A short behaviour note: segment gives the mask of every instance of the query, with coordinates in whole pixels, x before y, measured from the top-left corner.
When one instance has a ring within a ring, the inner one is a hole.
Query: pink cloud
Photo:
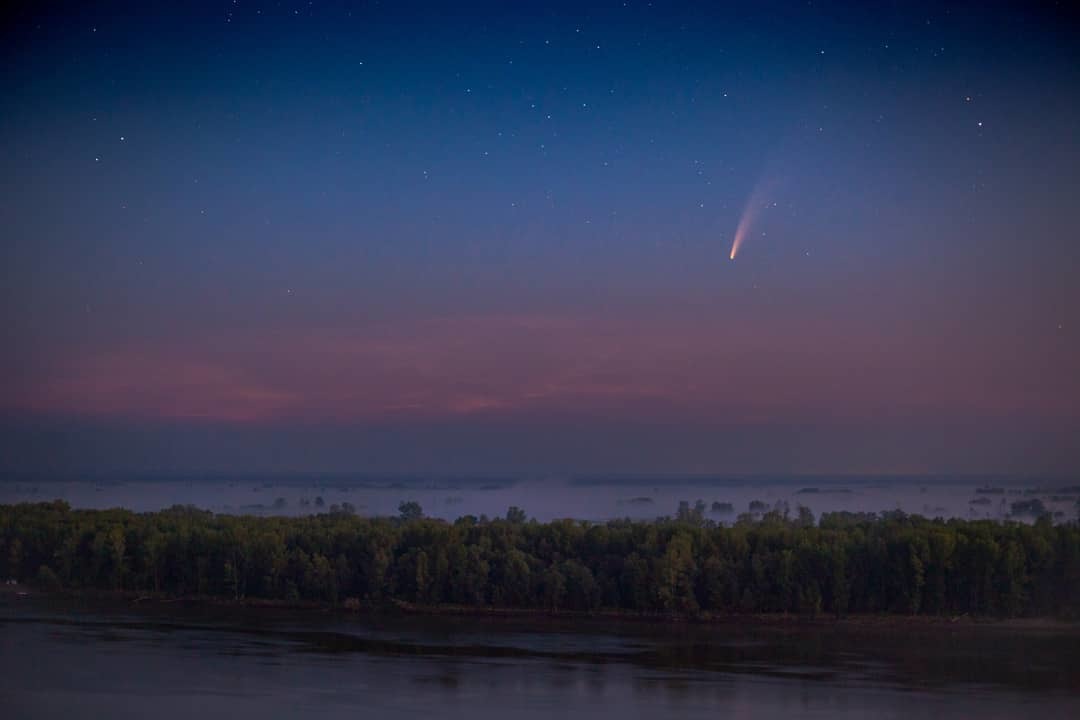
[[[240,332],[194,341],[122,346],[71,355],[14,393],[9,405],[36,412],[254,422],[278,419],[344,421],[525,413],[575,413],[730,422],[873,416],[951,408],[1006,412],[1046,402],[1046,393],[1005,385],[989,401],[980,377],[954,356],[948,366],[934,356],[934,348],[909,343],[902,333],[885,331],[875,342],[856,341],[830,318],[806,318],[759,327],[700,313],[592,315],[497,314],[413,319],[361,327],[306,328],[282,333]]]

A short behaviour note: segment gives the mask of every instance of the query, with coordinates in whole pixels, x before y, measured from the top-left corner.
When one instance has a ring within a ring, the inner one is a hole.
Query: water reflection
[[[1035,710],[1044,718],[1073,716],[1080,706],[1080,643],[1075,632],[935,627],[915,631],[873,627],[789,629],[662,625],[415,619],[354,620],[262,613],[254,617],[206,613],[132,614],[9,606],[0,609],[0,695],[15,717],[227,717],[351,716],[360,710],[377,717],[431,716],[484,718],[523,717],[714,717],[718,711],[729,717],[909,717],[917,712],[940,717],[1006,717]]]

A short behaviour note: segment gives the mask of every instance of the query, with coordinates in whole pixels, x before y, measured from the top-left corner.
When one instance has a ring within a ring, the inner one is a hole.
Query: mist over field
[[[101,509],[119,507],[140,511],[155,511],[175,505],[190,505],[218,513],[289,516],[315,514],[342,508],[361,516],[396,516],[401,502],[418,501],[427,517],[453,520],[464,515],[502,517],[510,506],[521,508],[538,521],[566,518],[597,521],[621,518],[648,520],[677,514],[680,503],[704,502],[706,518],[729,525],[745,512],[758,517],[772,509],[794,513],[806,506],[816,515],[835,511],[877,513],[899,510],[932,518],[1033,520],[1046,511],[1057,521],[1074,520],[1080,510],[1080,486],[1063,477],[785,476],[715,477],[699,476],[599,476],[559,477],[467,476],[463,477],[379,476],[310,474],[250,475],[139,476],[90,478],[18,476],[0,483],[0,503],[35,502],[62,498],[76,507]]]

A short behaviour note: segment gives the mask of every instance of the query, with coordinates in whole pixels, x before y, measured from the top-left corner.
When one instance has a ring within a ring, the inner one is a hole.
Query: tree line
[[[344,511],[299,517],[226,516],[183,506],[146,514],[122,510],[78,510],[59,502],[0,506],[0,566],[7,577],[53,589],[95,589],[146,593],[323,602],[373,608],[396,600],[419,604],[579,611],[614,610],[685,615],[755,613],[834,614],[862,613],[1080,616],[1080,525],[1054,524],[1045,517],[1033,523],[930,519],[902,513],[827,513],[818,522],[804,508],[795,516],[775,510],[758,517],[742,516],[729,527],[705,519],[699,508],[682,507],[676,517],[645,521],[533,521],[516,507],[499,520],[466,516],[452,522],[426,518],[416,503],[402,503],[401,518],[361,518]]]

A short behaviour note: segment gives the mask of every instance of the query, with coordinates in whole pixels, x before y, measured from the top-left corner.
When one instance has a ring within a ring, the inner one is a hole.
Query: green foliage
[[[59,578],[53,570],[46,565],[39,566],[39,568],[36,579],[36,583],[39,588],[52,591],[61,590],[62,584]]]
[[[419,603],[585,611],[607,608],[651,613],[710,614],[780,612],[809,615],[884,612],[904,614],[1080,615],[1080,526],[1074,523],[1055,525],[1045,516],[1034,523],[928,519],[896,512],[883,514],[826,513],[816,526],[808,512],[767,511],[759,521],[745,515],[731,528],[706,520],[704,504],[684,504],[676,519],[591,523],[566,520],[538,524],[513,507],[504,519],[465,517],[452,523],[423,517],[418,504],[402,503],[400,518],[359,518],[341,506],[333,512],[303,517],[222,516],[184,506],[141,515],[123,510],[72,510],[66,503],[0,505],[0,578],[32,579],[44,588],[96,589],[333,603],[358,608],[396,600]]]

